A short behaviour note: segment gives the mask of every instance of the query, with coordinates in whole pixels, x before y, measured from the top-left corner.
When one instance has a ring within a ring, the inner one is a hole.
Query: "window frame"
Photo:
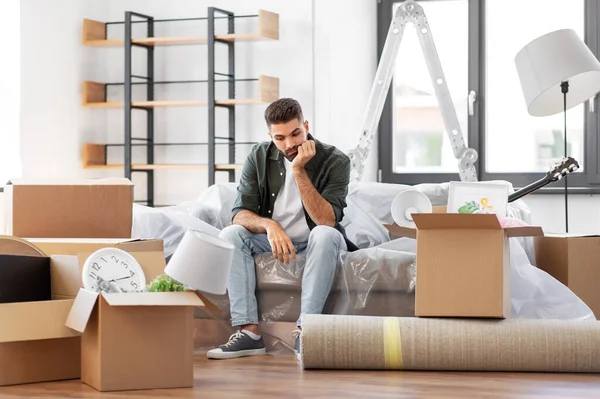
[[[485,170],[486,152],[485,107],[486,67],[485,63],[486,45],[485,35],[486,31],[485,8],[487,0],[466,0],[468,4],[469,33],[468,38],[468,91],[474,90],[477,96],[474,106],[474,114],[468,116],[468,129],[464,133],[468,139],[468,146],[478,152],[478,159],[475,165],[479,181],[502,180],[511,182],[516,190],[543,178],[545,173],[541,172],[515,173],[493,173]],[[458,171],[451,173],[393,173],[393,108],[392,90],[388,90],[378,128],[378,182],[413,185],[423,183],[441,183],[460,179]],[[584,171],[568,176],[569,193],[578,193],[589,194],[600,193],[600,141],[598,137],[600,130],[600,112],[597,95],[594,99],[596,112],[591,113],[588,108],[588,102],[583,103],[586,108],[584,119]],[[584,0],[585,17],[584,22],[585,42],[597,58],[600,51],[600,30],[597,25],[600,20],[600,6],[595,0]],[[393,4],[404,2],[400,0],[378,0],[377,11],[377,59],[380,60],[392,17]],[[564,193],[564,183],[555,181],[535,193],[551,194]],[[431,0],[416,0],[424,3]],[[438,1],[458,1],[456,0],[434,0]],[[520,92],[514,96],[523,96]],[[411,25],[406,29],[414,29]]]

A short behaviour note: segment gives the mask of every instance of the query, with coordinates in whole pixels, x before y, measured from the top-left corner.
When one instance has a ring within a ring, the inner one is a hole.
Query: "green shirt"
[[[237,190],[238,194],[232,210],[232,219],[240,210],[249,210],[262,217],[271,218],[275,202],[286,177],[286,173],[283,154],[279,151],[273,141],[256,144],[244,163],[239,184]],[[308,139],[316,141],[316,155],[308,161],[305,167],[309,178],[315,188],[332,206],[336,219],[335,228],[343,234],[349,251],[353,251],[359,249],[346,236],[345,230],[340,224],[344,216],[344,209],[347,205],[346,201],[351,167],[349,157],[337,148],[323,143],[308,134]],[[304,213],[309,229],[312,230],[316,225],[304,207]]]

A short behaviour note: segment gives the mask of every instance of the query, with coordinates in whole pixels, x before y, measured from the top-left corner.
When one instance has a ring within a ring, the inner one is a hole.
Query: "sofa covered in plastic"
[[[446,205],[449,184],[422,184],[413,186],[370,182],[350,183],[343,223],[349,238],[359,247],[358,251],[341,253],[338,259],[337,274],[323,313],[333,314],[385,316],[413,316],[415,287],[417,272],[415,240],[409,238],[391,239],[384,224],[392,224],[391,205],[395,196],[403,190],[416,189],[425,194],[434,205]],[[569,289],[547,273],[535,267],[533,238],[510,238],[512,318],[596,320],[590,308]],[[231,222],[231,209],[236,196],[236,183],[212,185],[195,200],[168,207],[152,208],[134,204],[133,237],[164,239],[167,262],[188,229],[196,229],[216,235]],[[255,255],[259,317],[264,322],[294,322],[300,311],[300,299],[302,274],[305,258],[300,253],[295,261],[285,265],[276,260],[271,253]],[[509,204],[508,216],[531,224],[531,213],[525,202],[526,198]],[[207,295],[221,309],[223,321],[229,319],[229,304],[227,296]],[[513,192],[510,183],[504,182]]]

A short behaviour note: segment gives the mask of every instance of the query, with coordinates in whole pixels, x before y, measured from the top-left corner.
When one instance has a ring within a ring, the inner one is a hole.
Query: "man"
[[[319,142],[309,132],[309,124],[304,119],[301,107],[295,99],[283,98],[271,103],[264,113],[271,141],[259,144],[253,148],[244,165],[233,210],[232,225],[223,229],[220,236],[235,246],[228,287],[232,324],[240,330],[232,335],[227,343],[208,352],[208,358],[220,359],[265,354],[265,346],[258,329],[258,312],[255,294],[256,280],[254,254],[270,252],[281,262],[296,261],[296,253],[306,253],[306,259],[302,279],[301,313],[297,321],[298,326],[295,349],[298,354],[302,314],[321,314],[335,277],[337,257],[340,251],[352,251],[358,248],[347,239],[341,223],[343,217],[350,175],[350,159],[335,147]]]

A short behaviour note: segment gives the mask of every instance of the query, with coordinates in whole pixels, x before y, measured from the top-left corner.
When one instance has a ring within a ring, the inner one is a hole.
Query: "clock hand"
[[[110,280],[110,282],[115,282],[117,281],[131,278],[133,276],[125,276],[127,277],[123,277]]]

